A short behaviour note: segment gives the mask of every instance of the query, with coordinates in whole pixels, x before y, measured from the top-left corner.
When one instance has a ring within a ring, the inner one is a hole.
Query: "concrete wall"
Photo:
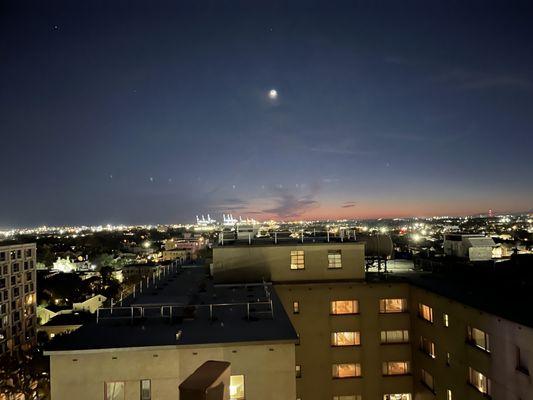
[[[212,270],[215,281],[220,282],[255,282],[263,280],[277,282],[337,280],[364,280],[364,243],[346,243],[323,243],[284,245],[217,246],[213,250],[213,263]],[[297,270],[290,270],[291,259],[290,255],[293,250],[304,250],[305,269]],[[328,250],[342,250],[342,269],[328,269]]]
[[[300,344],[296,346],[296,364],[301,365],[302,377],[297,380],[297,398],[304,400],[313,400],[332,399],[334,395],[362,395],[364,399],[382,399],[384,393],[412,393],[412,376],[382,377],[382,361],[411,361],[411,348],[409,344],[380,344],[380,330],[410,330],[410,313],[392,314],[379,314],[379,298],[409,298],[409,288],[407,284],[369,284],[362,282],[326,284],[290,284],[274,285],[276,290],[296,330],[300,336]],[[332,376],[332,363],[353,362],[362,363],[362,378],[335,379]],[[331,333],[337,331],[360,331],[361,346],[331,347]],[[330,304],[331,300],[359,300],[359,315],[330,315]],[[293,305],[295,301],[299,302],[299,314],[293,314]]]
[[[214,346],[184,347],[144,349],[140,350],[130,349],[103,350],[91,352],[53,353],[50,358],[52,400],[104,400],[104,382],[117,381],[125,381],[125,400],[140,400],[140,379],[151,379],[152,391],[152,399],[163,400],[179,400],[179,384],[207,360],[218,360],[231,362],[231,375],[245,375],[245,394],[247,399],[266,400],[295,399],[294,360],[294,344],[264,344],[233,344]]]

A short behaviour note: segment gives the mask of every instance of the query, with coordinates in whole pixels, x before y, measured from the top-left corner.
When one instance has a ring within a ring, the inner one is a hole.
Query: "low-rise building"
[[[47,353],[50,357],[52,399],[139,399],[143,385],[149,394],[147,398],[178,399],[178,386],[196,369],[208,360],[225,361],[231,363],[230,392],[233,399],[295,399],[294,344],[298,339],[279,299],[268,284],[213,286],[202,267],[172,269],[166,268],[159,278],[153,279],[150,285],[124,301],[122,307],[98,310],[97,319],[85,324],[71,334],[56,337]]]
[[[493,259],[493,250],[496,246],[496,245],[493,239],[484,235],[470,234],[446,234],[444,240],[443,246],[445,255],[450,256],[467,259],[471,261],[485,261]]]

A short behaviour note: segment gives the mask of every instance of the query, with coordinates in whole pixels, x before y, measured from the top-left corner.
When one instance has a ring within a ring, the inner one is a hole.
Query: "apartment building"
[[[36,244],[16,244],[0,246],[0,355],[9,352],[15,351],[25,344],[35,343],[36,334]]]
[[[277,243],[256,241],[251,245],[235,243],[214,248],[212,271],[215,281],[226,282],[240,276],[250,280],[270,279],[299,337],[295,350],[296,361],[295,368],[297,399],[321,399],[344,400],[378,399],[410,400],[413,393],[412,364],[412,352],[409,337],[411,322],[408,306],[410,288],[408,283],[391,284],[379,281],[371,282],[365,280],[365,258],[364,243],[347,240],[319,241],[315,238],[313,242],[286,241]]]
[[[442,284],[414,279],[410,291],[410,303],[412,327],[413,375],[414,389],[418,399],[476,399],[487,398],[517,400],[533,399],[533,385],[530,373],[533,361],[533,331],[531,323],[531,316],[525,315],[525,320],[517,322],[472,306],[468,303],[461,300],[461,296],[446,295],[439,294]],[[458,295],[468,293],[464,287],[457,287]],[[491,298],[480,298],[481,302],[490,304]],[[519,309],[523,307],[515,301],[514,309]],[[510,308],[508,313],[510,317],[514,311]],[[498,296],[493,292],[492,296]]]
[[[241,275],[253,280],[265,275],[270,279],[299,337],[295,352],[296,362],[295,368],[297,399],[306,400],[324,399],[343,400],[380,399],[387,400],[440,399],[444,400],[493,398],[502,399],[533,399],[533,387],[529,373],[533,360],[533,318],[517,311],[526,307],[509,295],[506,304],[500,299],[500,307],[491,310],[491,298],[498,289],[483,287],[476,296],[466,296],[476,285],[476,281],[466,278],[462,285],[431,273],[415,272],[383,275],[364,272],[364,253],[360,242],[318,242],[313,242],[288,242],[275,244],[256,241],[247,245],[237,242],[215,248],[212,270],[215,280],[225,281]]]
[[[533,389],[529,372],[533,361],[533,318],[512,308],[509,304],[472,293],[475,281],[451,282],[427,272],[385,274],[365,273],[364,242],[312,238],[308,241],[287,240],[275,242],[267,240],[228,241],[214,248],[209,278],[198,268],[186,269],[162,283],[160,289],[146,291],[142,298],[130,302],[125,312],[132,314],[121,324],[110,320],[85,326],[59,340],[51,351],[51,377],[53,398],[61,400],[75,396],[90,399],[178,399],[177,385],[206,360],[226,361],[231,363],[230,399],[373,400],[477,399],[488,398],[511,400],[533,399]],[[181,315],[165,323],[147,317],[151,306],[158,307],[165,320],[173,313]],[[142,397],[142,385],[149,385],[152,397]],[[482,292],[494,297],[494,291],[481,288]],[[115,397],[109,395],[111,389],[118,391]]]
[[[46,354],[50,355],[51,381],[51,393],[54,400],[69,400],[75,398],[81,400],[152,400],[179,399],[179,385],[208,360],[230,362],[230,385],[227,389],[232,399],[294,399],[296,394],[294,372],[296,334],[276,294],[267,283],[244,285],[239,284],[216,286],[209,280],[206,268],[166,266],[159,275],[155,276],[121,306],[99,309],[95,320],[85,324],[70,334],[56,336]]]

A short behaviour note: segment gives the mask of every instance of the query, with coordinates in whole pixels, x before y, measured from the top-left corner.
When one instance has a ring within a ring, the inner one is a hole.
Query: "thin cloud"
[[[224,204],[239,205],[248,205],[249,203],[248,201],[243,199],[237,198],[226,198],[222,200],[223,205]]]
[[[515,74],[507,74],[484,72],[474,71],[461,68],[450,68],[442,72],[433,79],[437,82],[450,83],[461,89],[470,90],[499,89],[497,88],[528,90],[533,89],[533,82],[528,78]]]
[[[363,155],[367,156],[376,154],[376,152],[371,150],[356,150],[340,148],[325,146],[316,146],[312,147],[305,147],[306,150],[313,152],[332,154],[343,155]]]
[[[341,205],[341,208],[351,208],[355,207],[357,203],[356,202],[350,201],[351,202],[346,202]]]
[[[262,213],[273,214],[280,218],[298,218],[310,210],[318,207],[319,203],[315,198],[317,187],[310,193],[300,197],[284,188],[273,188],[272,197],[275,204],[272,208],[262,209]]]

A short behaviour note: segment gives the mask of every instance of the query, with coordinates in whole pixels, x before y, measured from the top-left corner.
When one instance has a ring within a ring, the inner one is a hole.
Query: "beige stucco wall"
[[[300,337],[300,345],[296,345],[296,364],[301,365],[302,377],[297,380],[297,397],[303,400],[313,400],[332,399],[334,395],[362,394],[363,399],[382,399],[384,393],[412,393],[412,380],[411,376],[382,377],[382,361],[411,361],[411,348],[409,344],[380,344],[380,330],[410,329],[410,318],[408,313],[381,315],[379,311],[379,298],[409,298],[409,288],[407,284],[369,284],[362,282],[343,283],[291,284],[275,285],[275,289]],[[362,378],[332,379],[332,363],[359,362],[362,367]],[[331,333],[336,331],[359,331],[361,335],[361,346],[351,347],[331,347]],[[330,315],[330,300],[352,300],[359,300],[360,315]],[[300,314],[293,314],[293,301],[299,301]]]
[[[179,384],[197,368],[207,360],[219,360],[231,362],[231,375],[245,374],[245,394],[247,399],[266,400],[295,399],[294,364],[294,343],[279,343],[264,344],[233,344],[213,346],[152,348],[128,349],[86,352],[52,353],[50,359],[52,400],[104,400],[104,381],[125,381],[125,400],[138,400],[140,396],[140,379],[151,379],[153,400],[179,400]]]
[[[339,280],[364,280],[364,243],[344,243],[323,243],[284,245],[218,246],[213,249],[213,265],[212,270],[215,281],[222,282],[236,281],[236,282],[265,280],[275,282],[304,281]],[[290,270],[290,255],[292,250],[304,250],[305,269],[297,270]],[[328,250],[342,250],[342,269],[328,269]]]

